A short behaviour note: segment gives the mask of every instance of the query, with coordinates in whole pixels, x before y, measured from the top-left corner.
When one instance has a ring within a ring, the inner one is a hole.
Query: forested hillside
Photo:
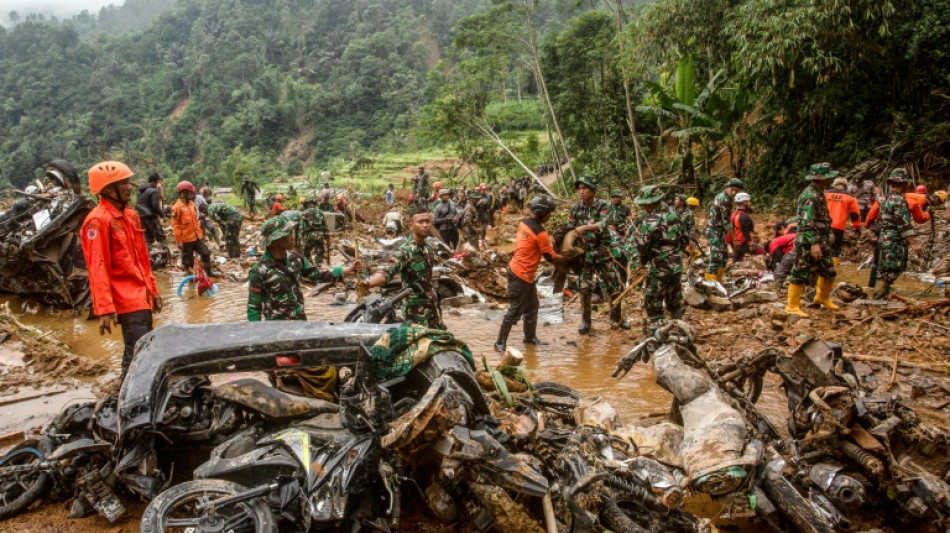
[[[304,161],[355,150],[376,143],[404,144],[416,110],[425,103],[426,76],[452,38],[454,22],[485,4],[480,0],[360,0],[344,2],[328,0],[179,0],[172,9],[155,18],[143,33],[95,32],[83,39],[74,24],[58,25],[24,22],[7,31],[0,28],[0,167],[3,179],[17,186],[32,178],[42,162],[62,154],[86,163],[108,152],[138,165],[153,164],[174,175],[224,181],[244,159],[276,164],[278,155],[289,170],[299,172]]]

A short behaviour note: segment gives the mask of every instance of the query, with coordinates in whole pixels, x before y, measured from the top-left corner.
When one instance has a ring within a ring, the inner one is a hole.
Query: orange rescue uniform
[[[98,316],[113,314],[122,314],[152,309],[154,296],[158,295],[156,281],[151,269],[151,263],[144,239],[144,232],[138,215],[135,210],[127,206],[121,212],[107,200],[101,199],[99,205],[88,214],[81,229],[81,243],[87,267],[94,314]]]
[[[173,232],[177,243],[180,248],[183,243],[193,242],[203,238],[203,231],[198,221],[196,208],[194,203],[185,201],[178,199],[172,207],[172,220]]]
[[[275,201],[272,206],[268,218],[270,218],[278,215],[287,209],[287,208],[283,206],[280,202]]]
[[[518,225],[515,248],[509,266],[512,273],[519,278],[528,283],[534,283],[537,270],[542,257],[546,257],[550,260],[554,257],[555,253],[548,234],[537,220],[530,217],[525,219]]]
[[[928,204],[927,195],[918,193],[905,193],[904,196],[908,204],[909,209],[914,222],[919,223],[924,223],[930,221],[931,215],[926,209]],[[880,216],[879,203],[875,202],[870,209],[865,222],[865,227],[869,227],[874,220]]]
[[[831,229],[845,230],[850,217],[853,228],[857,230],[861,228],[860,212],[857,200],[845,190],[837,189],[831,189],[824,192],[824,194],[831,219]]]

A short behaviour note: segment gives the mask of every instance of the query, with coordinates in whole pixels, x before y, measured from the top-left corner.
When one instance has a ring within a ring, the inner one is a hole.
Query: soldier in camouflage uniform
[[[636,258],[635,266],[648,266],[644,292],[644,307],[651,325],[646,327],[648,331],[652,329],[652,324],[665,318],[664,305],[671,318],[680,319],[683,315],[682,285],[681,280],[683,272],[682,256],[689,242],[688,237],[679,214],[663,202],[664,193],[657,186],[645,186],[633,201],[645,210],[646,214],[638,219],[627,241],[628,245],[631,249],[630,255]]]
[[[896,168],[891,173],[888,179],[890,190],[880,203],[880,234],[876,251],[877,259],[878,279],[882,282],[872,296],[877,299],[886,297],[892,284],[906,268],[908,257],[908,243],[915,252],[920,252],[914,236],[914,231],[910,210],[904,195],[908,190],[907,171],[903,168]]]
[[[424,167],[420,166],[419,169],[419,173],[413,177],[413,192],[415,205],[421,206],[427,209],[429,208],[429,199],[430,195],[429,176],[425,171]]]
[[[467,202],[463,210],[461,224],[462,242],[467,243],[478,250],[482,232],[482,227],[481,222],[476,205],[479,200],[481,195],[478,191],[472,191],[469,195],[470,201]]]
[[[711,280],[721,281],[724,275],[728,259],[728,247],[726,241],[726,235],[732,226],[730,219],[733,208],[733,198],[743,187],[743,182],[735,177],[727,182],[725,189],[716,196],[710,206],[705,235],[709,245],[706,279]]]
[[[581,239],[585,250],[585,266],[580,275],[581,290],[582,320],[578,332],[585,335],[590,334],[592,304],[591,299],[593,290],[599,291],[606,301],[611,301],[622,289],[622,280],[613,263],[616,261],[610,249],[613,243],[609,237],[608,218],[609,207],[607,202],[596,198],[597,183],[589,176],[583,176],[574,183],[580,199],[571,207],[568,224],[575,229],[575,234]],[[630,329],[630,323],[622,318],[621,302],[611,307],[610,317],[612,322],[623,329]]]
[[[804,317],[810,316],[800,308],[801,294],[806,283],[810,282],[812,275],[818,275],[817,290],[814,302],[822,305],[831,310],[837,310],[838,306],[831,301],[830,296],[836,274],[831,255],[831,218],[824,195],[824,191],[839,172],[832,170],[830,163],[813,164],[806,178],[811,183],[798,198],[797,218],[798,226],[795,242],[796,258],[790,274],[786,312]]]
[[[278,214],[281,216],[290,221],[294,224],[294,238],[295,248],[297,252],[301,252],[302,248],[302,240],[300,230],[301,230],[302,214],[299,210],[291,209],[286,209]]]
[[[300,287],[300,279],[305,278],[315,282],[339,281],[345,276],[350,275],[359,270],[359,262],[345,268],[340,266],[327,270],[321,270],[311,265],[309,261],[294,251],[294,241],[293,237],[296,223],[280,215],[269,220],[261,227],[261,237],[265,252],[261,260],[250,269],[249,276],[249,297],[247,305],[247,317],[249,321],[272,320],[306,320],[303,297]]]
[[[442,321],[439,297],[433,281],[432,269],[436,262],[436,254],[434,249],[426,243],[426,237],[430,235],[432,220],[432,215],[423,206],[417,206],[410,216],[409,225],[412,238],[400,247],[391,257],[387,266],[381,269],[370,279],[359,282],[361,290],[367,290],[387,283],[399,274],[403,286],[413,289],[412,294],[405,299],[403,305],[404,318],[407,322],[423,325],[433,329],[447,329]]]
[[[240,231],[243,221],[243,217],[238,209],[225,203],[214,203],[207,206],[207,213],[211,220],[221,228],[224,238],[226,250],[230,258],[238,258],[241,254],[240,239]]]
[[[607,226],[616,231],[618,235],[623,236],[627,235],[627,229],[629,224],[631,213],[631,209],[623,203],[623,196],[619,190],[615,189],[610,191],[611,201],[608,206],[607,217]]]
[[[673,210],[679,215],[682,227],[688,238],[689,242],[687,249],[687,255],[691,258],[696,257],[692,253],[702,253],[697,250],[702,250],[699,242],[698,231],[696,227],[695,216],[692,210],[699,207],[699,202],[697,198],[691,197],[688,198],[679,193],[674,199],[674,203]]]
[[[303,241],[303,256],[317,264],[324,261],[329,262],[329,242],[328,229],[323,211],[317,208],[315,199],[309,198],[303,202],[304,210],[302,214],[300,233]]]
[[[249,296],[247,306],[247,317],[249,321],[274,320],[306,320],[303,295],[300,288],[300,278],[306,278],[316,282],[338,281],[360,270],[361,266],[359,262],[347,267],[339,266],[329,270],[319,270],[294,251],[294,222],[282,216],[276,216],[265,222],[261,229],[261,238],[265,251],[261,260],[249,271]],[[292,383],[291,392],[297,392],[297,386],[306,395],[333,402],[338,378],[336,367],[318,367],[278,372],[273,378],[278,388],[284,389]]]

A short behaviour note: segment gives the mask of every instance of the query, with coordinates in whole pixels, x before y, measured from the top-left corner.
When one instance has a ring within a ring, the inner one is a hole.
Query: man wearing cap
[[[590,334],[592,305],[591,299],[595,283],[605,302],[611,301],[621,290],[622,282],[611,267],[611,262],[615,260],[608,248],[608,231],[607,221],[609,209],[607,202],[596,198],[597,183],[589,176],[583,176],[574,181],[579,200],[571,207],[568,225],[573,227],[577,236],[583,239],[585,250],[585,267],[580,274],[582,314],[582,322],[577,332],[586,335]],[[621,301],[611,307],[610,316],[612,322],[623,329],[630,329],[630,323],[622,318]]]
[[[198,214],[194,203],[194,199],[197,191],[193,184],[187,181],[180,181],[176,187],[179,197],[172,207],[172,226],[177,245],[182,253],[182,265],[190,271],[194,265],[194,254],[197,252],[207,275],[212,276],[217,274],[212,271],[210,260],[211,253],[204,241],[204,232],[198,219]]]
[[[129,205],[133,186],[130,178],[134,175],[130,168],[121,162],[105,161],[90,168],[88,172],[90,192],[99,196],[99,204],[86,217],[80,232],[83,252],[88,272],[93,314],[99,317],[99,334],[112,333],[112,328],[117,322],[121,327],[124,346],[121,375],[123,379],[133,358],[135,343],[152,329],[152,313],[162,311],[162,300],[158,291],[138,214]]]
[[[426,237],[430,235],[432,216],[425,207],[417,206],[410,216],[409,223],[411,238],[390,257],[387,267],[381,269],[368,280],[358,282],[359,290],[366,290],[386,284],[399,274],[403,287],[412,288],[412,294],[403,301],[404,318],[407,322],[423,325],[433,329],[446,329],[442,321],[439,295],[435,290],[433,279],[433,267],[437,261],[435,250],[426,243]]]
[[[680,216],[663,201],[664,192],[655,186],[644,186],[633,201],[647,213],[640,217],[632,228],[628,243],[631,249],[628,255],[635,257],[635,266],[647,266],[647,274],[644,291],[644,307],[649,323],[646,327],[648,332],[653,330],[656,322],[665,318],[667,312],[672,319],[679,319],[683,317],[682,285],[681,280],[683,272],[682,256],[689,242],[688,236],[684,230]]]
[[[736,209],[731,215],[731,223],[733,230],[733,264],[742,261],[747,254],[762,255],[766,253],[764,249],[756,243],[757,237],[753,220],[749,215],[749,211],[751,203],[751,196],[745,192],[740,192],[735,195],[734,202]]]
[[[272,218],[279,215],[287,209],[282,203],[284,199],[283,194],[279,193],[275,195],[274,200],[267,218]]]
[[[428,209],[429,205],[429,197],[430,193],[429,180],[429,176],[425,171],[424,167],[420,165],[418,174],[412,178],[414,199],[416,204]]]
[[[315,264],[319,264],[325,261],[329,264],[329,250],[328,245],[329,241],[328,230],[324,214],[317,206],[315,198],[306,198],[303,203],[304,210],[302,212],[300,233],[303,240],[303,256]]]
[[[877,260],[878,280],[882,282],[873,294],[873,298],[880,299],[887,296],[893,283],[906,268],[908,257],[908,243],[914,252],[920,251],[914,235],[913,223],[909,207],[904,195],[909,187],[906,169],[896,168],[889,174],[888,181],[890,190],[880,203],[880,233],[877,249]]]
[[[610,193],[611,199],[607,215],[607,226],[621,236],[625,236],[627,232],[627,228],[630,221],[631,209],[623,203],[623,197],[619,189],[612,189]]]
[[[732,178],[727,182],[723,191],[716,195],[709,208],[709,214],[705,233],[709,246],[709,255],[705,279],[721,281],[724,275],[728,259],[728,246],[725,238],[730,227],[730,219],[733,207],[733,199],[738,192],[743,189],[743,182],[737,178]]]
[[[850,220],[855,231],[860,233],[861,223],[860,209],[857,199],[848,192],[848,184],[846,178],[838,176],[834,181],[832,188],[823,192],[831,219],[833,239],[831,252],[833,264],[836,269],[839,264],[840,253],[844,242],[845,233],[848,221]]]
[[[523,219],[518,227],[514,250],[507,271],[507,292],[509,300],[509,308],[502,322],[494,348],[500,353],[505,352],[509,332],[521,317],[523,321],[523,343],[533,345],[548,345],[537,337],[537,324],[539,304],[535,276],[542,257],[556,264],[566,261],[565,257],[557,254],[554,250],[548,234],[543,225],[550,217],[556,207],[554,201],[545,195],[533,198],[529,205],[530,216]]]
[[[160,220],[166,218],[162,209],[161,194],[159,190],[161,179],[159,173],[152,173],[148,178],[147,182],[139,185],[137,202],[135,206],[145,231],[146,244],[150,245],[156,242],[164,242],[166,238]]]
[[[469,194],[469,199],[466,203],[462,213],[461,223],[462,241],[469,244],[477,250],[482,236],[482,228],[481,219],[478,212],[477,204],[481,199],[480,191],[476,189]]]
[[[789,276],[789,282],[786,312],[804,317],[810,316],[800,308],[801,293],[814,274],[818,276],[816,295],[813,302],[832,310],[837,310],[838,306],[831,301],[830,296],[836,274],[835,268],[831,258],[831,219],[823,192],[838,174],[829,163],[813,164],[806,178],[810,183],[798,198],[797,218],[798,224],[798,232],[795,239],[796,259]]]
[[[449,189],[441,189],[439,201],[433,211],[433,222],[443,241],[448,245],[451,250],[455,250],[459,243],[459,239],[458,224],[461,214],[454,202],[450,199],[451,195]]]
[[[689,240],[687,251],[690,258],[697,257],[693,255],[703,248],[700,245],[693,210],[699,208],[699,202],[697,198],[691,197],[688,198],[681,194],[677,194],[674,198],[673,210],[679,215],[681,224]]]
[[[302,214],[299,210],[293,209],[286,209],[280,213],[279,216],[288,220],[294,224],[293,237],[294,237],[295,249],[299,254],[302,250],[303,242],[303,236],[301,230]]]
[[[244,199],[248,210],[252,215],[255,214],[256,195],[260,192],[260,188],[255,182],[251,180],[249,176],[245,175],[243,178],[240,192]]]
[[[222,202],[218,202],[206,206],[208,217],[218,225],[222,231],[225,243],[225,247],[230,258],[238,258],[241,254],[240,239],[240,231],[243,221],[243,217],[238,209]]]

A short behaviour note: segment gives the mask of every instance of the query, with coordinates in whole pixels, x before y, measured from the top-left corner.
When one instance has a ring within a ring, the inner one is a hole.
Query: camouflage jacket
[[[439,200],[433,210],[433,225],[440,230],[449,230],[457,228],[458,221],[461,216],[454,202],[450,200],[445,202]]]
[[[823,192],[811,183],[798,198],[797,218],[798,224],[798,231],[795,243],[796,249],[802,250],[815,244],[828,244],[831,232],[831,219]]]
[[[731,226],[730,218],[733,207],[733,199],[724,192],[720,192],[714,199],[709,207],[707,226],[707,233],[713,231],[719,235],[724,235]]]
[[[400,275],[403,286],[413,288],[413,293],[405,302],[409,306],[428,301],[435,302],[437,298],[432,279],[432,269],[436,262],[436,255],[434,249],[426,243],[416,244],[414,240],[410,239],[397,250],[390,258],[387,266],[379,271],[385,275],[385,282],[389,283],[396,275]]]
[[[321,270],[311,264],[304,258],[295,252],[289,252],[287,257],[282,261],[276,260],[266,251],[261,260],[250,269],[249,276],[249,294],[247,306],[247,317],[249,321],[272,320],[306,320],[304,309],[304,300],[300,287],[300,279],[305,278],[315,282],[326,282],[342,279],[342,268],[338,267],[332,270]]]
[[[910,210],[907,202],[904,196],[894,191],[890,191],[883,199],[880,203],[880,225],[882,238],[897,241],[902,241],[914,235],[914,230]]]
[[[427,197],[430,191],[429,184],[429,177],[427,173],[419,175],[414,176],[414,191],[417,200],[420,196]]]
[[[481,227],[481,220],[477,208],[472,202],[468,202],[463,211],[461,225],[462,229],[467,229],[473,231],[479,231]]]
[[[208,215],[213,221],[222,226],[226,225],[239,223],[243,221],[243,217],[239,210],[225,203],[213,203],[208,206]]]
[[[683,230],[689,240],[697,240],[696,229],[696,225],[693,211],[688,207],[681,209],[677,213],[680,219]]]
[[[622,203],[618,205],[608,204],[607,220],[606,225],[609,226],[614,226],[619,233],[624,233],[629,223],[629,219],[631,212],[630,208]]]
[[[666,204],[662,204],[656,210],[639,218],[628,239],[630,254],[636,258],[640,265],[648,264],[651,275],[664,276],[683,273],[682,255],[688,243],[688,236],[685,232],[679,215]]]
[[[598,231],[584,233],[584,242],[589,246],[594,246],[605,245],[607,238],[607,224],[609,212],[609,204],[601,199],[594,198],[590,206],[585,205],[582,200],[577,202],[570,208],[569,220],[568,224],[574,228],[590,224],[596,224],[600,227]]]
[[[311,207],[302,211],[302,217],[300,222],[302,235],[305,237],[313,237],[324,238],[328,230],[324,214],[321,210],[315,207]]]

